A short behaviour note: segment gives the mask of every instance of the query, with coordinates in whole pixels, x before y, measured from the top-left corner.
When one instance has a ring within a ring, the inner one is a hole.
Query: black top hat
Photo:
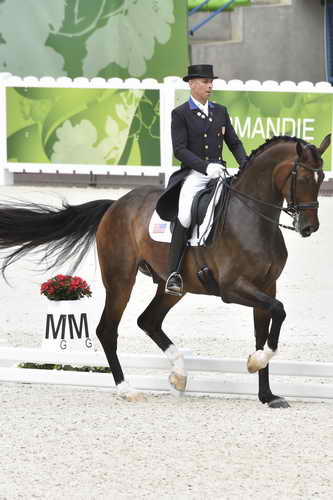
[[[212,65],[208,65],[202,64],[204,65],[192,65],[188,67],[188,75],[184,76],[183,79],[186,82],[194,78],[202,78],[215,79],[219,77],[213,75],[213,67]]]

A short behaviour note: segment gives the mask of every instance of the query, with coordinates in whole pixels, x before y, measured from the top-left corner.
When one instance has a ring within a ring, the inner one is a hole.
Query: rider
[[[177,170],[170,178],[167,189],[158,202],[157,210],[163,219],[170,220],[172,216],[170,210],[174,209],[176,201],[175,196],[179,195],[178,208],[178,214],[173,231],[169,256],[169,275],[166,285],[165,292],[174,295],[182,295],[183,284],[180,272],[182,260],[185,251],[188,238],[188,229],[191,223],[191,205],[196,192],[204,188],[211,179],[215,179],[223,174],[222,148],[224,140],[241,168],[246,160],[246,152],[231,123],[226,107],[209,101],[208,100],[213,88],[213,82],[215,78],[212,65],[190,65],[188,69],[188,74],[182,79],[189,84],[191,95],[189,100],[176,108],[172,112],[171,131],[174,155],[181,163],[181,169]]]

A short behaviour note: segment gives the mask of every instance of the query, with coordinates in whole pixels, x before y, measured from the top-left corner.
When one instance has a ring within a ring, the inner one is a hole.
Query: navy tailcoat
[[[156,210],[163,220],[173,220],[177,215],[179,194],[183,179],[189,174],[192,169],[204,174],[209,163],[223,163],[223,147],[224,141],[241,167],[246,160],[246,152],[233,127],[226,107],[209,101],[209,112],[208,116],[197,107],[192,98],[176,108],[172,112],[171,132],[174,155],[181,163],[181,168],[172,174],[167,187],[157,202]]]

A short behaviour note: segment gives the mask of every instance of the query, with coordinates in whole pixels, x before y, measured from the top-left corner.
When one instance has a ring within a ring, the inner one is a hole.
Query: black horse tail
[[[63,264],[73,258],[73,263],[70,268],[70,273],[75,270],[93,243],[98,225],[104,214],[114,201],[110,200],[97,200],[78,205],[70,205],[64,200],[60,208],[34,203],[19,201],[4,204],[0,202],[0,251],[15,247],[11,253],[6,252],[2,259],[1,271],[4,278],[6,268],[30,252],[44,252],[38,261],[47,270]]]

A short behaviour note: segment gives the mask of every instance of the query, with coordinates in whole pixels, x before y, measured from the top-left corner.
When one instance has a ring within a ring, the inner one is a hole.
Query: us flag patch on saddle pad
[[[152,232],[154,234],[161,233],[165,233],[168,228],[167,225],[168,225],[167,222],[162,222],[160,223],[156,223],[153,225]]]
[[[165,221],[160,218],[155,210],[150,221],[149,228],[149,234],[152,239],[156,241],[164,242],[169,243],[171,240],[170,222]]]

